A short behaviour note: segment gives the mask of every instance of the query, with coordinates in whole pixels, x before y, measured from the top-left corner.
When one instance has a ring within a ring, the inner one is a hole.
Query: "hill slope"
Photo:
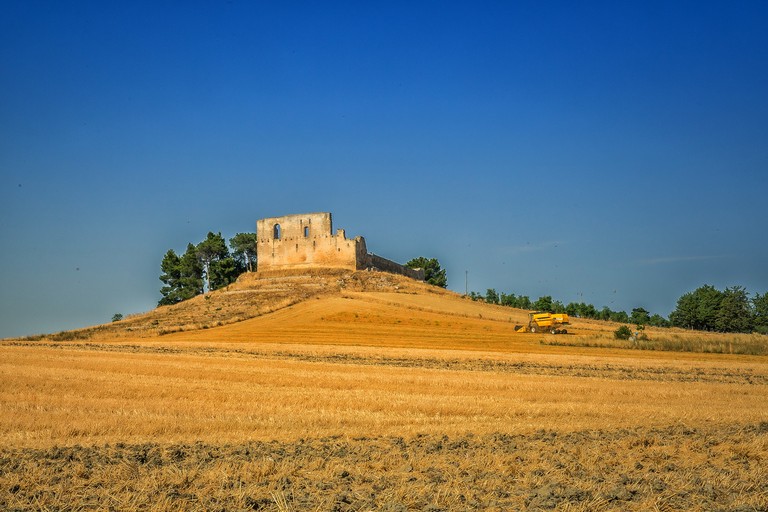
[[[572,318],[568,336],[515,333],[514,326],[527,323],[527,311],[472,301],[460,294],[402,276],[376,271],[353,271],[334,269],[314,269],[310,271],[279,271],[248,273],[229,286],[175,305],[159,307],[149,312],[131,316],[121,321],[52,335],[29,337],[25,340],[76,341],[145,341],[209,343],[238,342],[262,342],[463,349],[526,352],[552,351],[569,352],[574,347],[634,348],[691,352],[739,353],[759,355],[768,353],[768,337],[759,335],[728,335],[676,329],[646,329],[650,340],[637,343],[614,340],[613,332],[619,324],[576,318]]]
[[[191,332],[219,328],[257,318],[267,319],[277,312],[302,304],[304,308],[318,311],[323,308],[309,301],[321,300],[323,304],[334,304],[332,298],[345,298],[353,301],[347,309],[356,310],[358,300],[362,309],[378,301],[382,308],[387,301],[401,304],[405,308],[422,309],[426,307],[432,308],[436,314],[467,316],[466,307],[480,315],[488,306],[468,301],[453,292],[402,276],[382,272],[352,271],[332,269],[317,269],[310,271],[281,271],[246,273],[228,287],[170,306],[161,306],[149,312],[130,316],[120,321],[97,326],[38,337],[55,341],[133,338],[152,338],[178,332]],[[300,318],[294,314],[300,326],[318,317]],[[281,320],[265,320],[268,326]],[[287,311],[279,319],[291,314]],[[518,318],[526,316],[518,311]],[[242,327],[233,331],[242,332]],[[281,326],[289,327],[290,322]]]

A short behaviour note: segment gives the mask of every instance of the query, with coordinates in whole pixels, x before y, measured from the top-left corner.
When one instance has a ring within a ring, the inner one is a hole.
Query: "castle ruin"
[[[354,270],[374,269],[404,275],[416,279],[424,280],[424,271],[412,269],[376,255],[368,253],[363,236],[347,239],[344,229],[338,229],[334,235],[331,212],[321,212],[268,218],[258,220],[256,225],[257,241],[257,269],[260,271],[282,269],[323,268],[340,268]]]

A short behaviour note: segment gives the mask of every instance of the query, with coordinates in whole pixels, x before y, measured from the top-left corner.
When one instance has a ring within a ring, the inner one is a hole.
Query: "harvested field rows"
[[[7,510],[78,510],[82,509],[155,510],[309,510],[332,511],[382,510],[394,511],[501,510],[765,510],[768,505],[768,422],[755,425],[694,429],[684,427],[570,432],[542,431],[525,435],[497,434],[449,436],[435,434],[406,437],[331,437],[283,442],[250,442],[234,444],[155,444],[58,447],[43,449],[0,449],[0,508]]]
[[[202,355],[216,357],[239,357],[261,359],[293,360],[310,362],[376,366],[391,366],[405,368],[419,368],[498,372],[529,375],[596,377],[625,380],[738,383],[768,385],[768,374],[763,373],[759,366],[752,367],[746,362],[739,365],[722,366],[710,364],[689,365],[685,366],[664,364],[659,361],[647,361],[642,365],[623,363],[615,357],[609,362],[581,357],[566,363],[561,358],[551,357],[547,360],[540,357],[536,360],[521,360],[517,357],[505,357],[497,353],[494,357],[479,358],[464,354],[460,357],[447,351],[442,351],[442,357],[429,357],[425,351],[412,351],[398,356],[389,351],[386,355],[339,348],[331,352],[326,351],[288,350],[284,348],[239,348],[243,345],[166,345],[106,343],[73,343],[67,344],[45,343],[9,342],[9,346],[43,347],[66,350],[72,349],[111,352]]]
[[[745,424],[768,420],[768,366],[755,363],[741,365],[700,362],[693,366],[651,365],[562,356],[543,359],[475,353],[452,357],[434,351],[410,350],[398,353],[363,350],[286,351],[282,345],[261,345],[257,351],[241,344],[238,349],[209,347],[65,346],[0,345],[0,377],[4,383],[0,392],[0,444],[7,446],[36,446],[58,444],[159,441],[182,442],[190,439],[211,442],[263,439],[286,440],[344,434],[354,436],[416,435],[420,433],[457,435],[502,432],[525,433],[547,428],[566,431],[647,426],[724,424],[736,418]]]
[[[575,319],[567,336],[515,334],[513,325],[525,322],[525,311],[473,302],[452,293],[400,277],[373,272],[329,271],[310,276],[291,273],[246,276],[226,289],[114,323],[66,333],[0,342],[0,510],[433,510],[768,510],[768,382],[767,337],[647,329],[654,346],[624,345],[612,339],[613,324]]]

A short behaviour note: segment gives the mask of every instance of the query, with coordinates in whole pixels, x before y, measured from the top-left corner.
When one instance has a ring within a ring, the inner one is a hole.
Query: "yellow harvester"
[[[527,326],[516,326],[516,332],[528,332],[532,333],[541,332],[548,332],[552,334],[567,334],[567,330],[561,326],[569,324],[569,318],[567,314],[563,313],[529,312],[529,322]]]

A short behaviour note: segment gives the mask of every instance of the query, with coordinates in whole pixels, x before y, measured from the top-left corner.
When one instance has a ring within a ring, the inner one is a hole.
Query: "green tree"
[[[625,311],[612,311],[610,314],[610,320],[614,322],[621,323],[625,323],[629,322],[629,317]]]
[[[161,263],[161,269],[162,273],[159,279],[165,284],[161,289],[162,297],[158,303],[159,306],[172,304],[180,302],[179,293],[181,274],[180,263],[180,259],[173,249],[169,249],[165,255]]]
[[[697,302],[697,315],[698,325],[696,329],[713,331],[717,329],[717,319],[723,297],[723,293],[719,291],[713,286],[709,285],[705,285],[694,291],[694,295]]]
[[[210,291],[226,284],[230,276],[223,276],[218,264],[222,260],[230,258],[230,254],[225,241],[219,232],[216,234],[209,232],[206,238],[196,246],[197,255],[201,263],[203,269],[204,285],[204,290]]]
[[[186,251],[180,258],[179,264],[180,274],[180,279],[179,292],[178,296],[179,300],[186,300],[195,296],[203,293],[203,268],[198,257],[196,248],[192,243],[188,243]]]
[[[499,304],[510,307],[516,307],[517,298],[514,293],[510,294],[505,294],[507,293],[501,292],[499,299]]]
[[[516,307],[520,309],[523,309],[528,310],[532,309],[532,305],[531,301],[529,297],[525,295],[522,295],[517,297],[516,303]]]
[[[715,329],[722,332],[751,332],[753,325],[753,315],[749,298],[745,288],[740,286],[735,286],[726,289],[720,294],[721,298],[715,321]]]
[[[112,318],[112,322],[117,322],[123,319],[123,315],[120,313],[115,313]]]
[[[582,303],[581,314],[582,317],[587,318],[594,319],[598,317],[598,312],[594,305],[590,304],[586,304]]]
[[[691,292],[685,294],[678,299],[677,307],[670,315],[670,323],[675,326],[703,330],[714,330],[724,332],[748,332],[755,326],[756,312],[752,310],[755,305],[754,299],[750,302],[748,294],[744,288],[740,286],[731,287],[721,291],[710,285],[704,285]]]
[[[498,294],[496,290],[492,288],[488,288],[485,296],[485,300],[487,303],[494,304],[498,304],[500,299]]]
[[[553,301],[551,296],[543,296],[538,299],[532,304],[532,308],[537,311],[546,312],[554,312],[553,305]]]
[[[628,340],[632,336],[632,332],[628,325],[621,325],[614,333],[614,337],[617,339]]]
[[[763,334],[768,334],[768,291],[761,296],[758,292],[752,299],[753,311],[753,321],[755,330]]]
[[[434,258],[428,259],[424,257],[419,257],[413,259],[406,263],[406,266],[413,269],[423,269],[425,273],[425,280],[427,283],[445,288],[447,285],[446,269],[442,269],[437,259]]]
[[[670,322],[660,315],[658,314],[654,314],[649,317],[648,325],[656,327],[670,327]]]
[[[232,255],[240,267],[252,273],[256,268],[257,254],[256,245],[257,247],[257,237],[256,233],[238,233],[228,241],[232,250]]]
[[[630,316],[630,322],[637,325],[647,325],[650,320],[650,315],[648,311],[641,307],[632,309]]]
[[[697,328],[698,323],[698,314],[697,301],[695,296],[691,291],[681,296],[677,302],[676,309],[670,314],[669,318],[670,322],[673,326],[691,329]]]
[[[202,271],[194,245],[188,244],[186,253],[180,257],[171,249],[165,255],[161,263],[162,272],[160,279],[165,285],[160,289],[162,297],[158,303],[159,306],[175,304],[202,293]]]
[[[215,290],[223,287],[235,281],[240,274],[246,270],[232,256],[216,260],[211,262],[209,267],[210,277],[210,290]]]

